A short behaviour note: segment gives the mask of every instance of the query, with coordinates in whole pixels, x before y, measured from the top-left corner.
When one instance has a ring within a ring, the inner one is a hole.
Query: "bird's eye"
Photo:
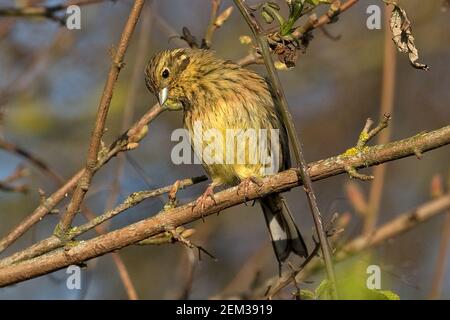
[[[162,77],[164,78],[168,78],[170,73],[169,74],[169,70],[168,69],[164,69],[162,73]]]

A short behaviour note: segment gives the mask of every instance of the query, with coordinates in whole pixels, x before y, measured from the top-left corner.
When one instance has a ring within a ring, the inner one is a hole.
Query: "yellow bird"
[[[248,187],[249,183],[255,182],[268,173],[275,173],[289,168],[290,164],[288,137],[268,84],[263,77],[230,61],[221,59],[208,49],[179,49],[162,51],[151,59],[145,70],[147,88],[158,97],[159,103],[170,110],[183,110],[184,118],[184,127],[188,130],[193,148],[203,165],[212,182],[196,203],[204,207],[208,197],[213,198],[213,191],[216,186],[224,184]],[[303,257],[307,257],[307,248],[288,208],[279,194],[272,194],[260,200],[276,256],[280,265],[293,253]],[[207,137],[197,134],[199,126],[203,132],[214,132]],[[205,159],[205,150],[210,151],[209,158]],[[265,155],[271,155],[271,161],[266,161]],[[266,131],[266,136],[258,134]],[[233,140],[229,141],[231,135]]]

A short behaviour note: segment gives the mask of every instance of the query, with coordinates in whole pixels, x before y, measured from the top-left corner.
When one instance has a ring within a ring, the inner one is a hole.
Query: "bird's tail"
[[[261,204],[267,225],[269,229],[273,247],[278,261],[280,265],[287,259],[292,252],[300,256],[305,257],[308,255],[307,248],[295,222],[284,200],[280,194],[272,194],[261,199]]]

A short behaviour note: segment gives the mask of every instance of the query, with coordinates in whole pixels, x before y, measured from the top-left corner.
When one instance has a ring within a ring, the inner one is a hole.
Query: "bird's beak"
[[[169,88],[165,87],[159,92],[159,102],[160,106],[164,106],[165,103],[168,97],[168,89]]]

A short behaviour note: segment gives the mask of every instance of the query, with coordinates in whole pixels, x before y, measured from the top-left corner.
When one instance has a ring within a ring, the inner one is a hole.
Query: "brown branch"
[[[206,29],[205,36],[202,44],[202,48],[209,49],[211,48],[212,40],[215,31],[223,25],[229,18],[233,10],[233,7],[229,7],[219,14],[218,11],[222,0],[211,0],[212,6],[209,23]]]
[[[350,154],[359,152],[363,152],[366,147],[367,142],[369,141],[384,129],[388,127],[389,122],[392,117],[388,114],[383,114],[382,119],[378,125],[375,128],[371,129],[371,127],[374,123],[372,119],[368,118],[365,125],[358,138],[357,142],[356,147],[348,149],[345,154]],[[352,179],[353,178],[365,181],[373,180],[375,176],[362,174],[357,172],[356,168],[347,165],[346,170]]]
[[[119,254],[120,253],[116,253],[112,252],[112,258],[117,269],[121,280],[128,297],[129,300],[138,300],[138,295],[130,276],[127,268],[123,260]]]
[[[0,253],[8,247],[35,224],[41,220],[46,215],[72,191],[80,180],[86,169],[82,169],[66,181],[64,185],[47,198],[27,217],[16,227],[7,234],[4,238],[0,240]],[[113,143],[100,155],[96,170],[100,169],[104,165],[111,159],[121,152],[130,150],[137,147],[137,143],[144,137],[147,131],[147,124],[154,120],[163,110],[157,103],[137,121],[132,127]]]
[[[11,80],[4,87],[0,89],[0,107],[8,103],[13,96],[17,96],[26,92],[27,94],[33,89],[29,87],[36,83],[38,77],[48,69],[47,65],[51,62],[51,58],[57,58],[69,50],[75,42],[67,40],[73,36],[68,29],[64,28],[59,29],[49,45],[41,49],[36,53],[31,54],[29,58],[26,59],[27,63],[25,67],[26,72],[21,72]]]
[[[25,193],[28,192],[28,186],[26,185],[14,185],[1,181],[0,182],[0,191],[9,192]]]
[[[316,21],[312,24],[305,23],[305,25],[296,28],[296,30],[292,34],[295,38],[299,39],[312,30],[330,23],[334,19],[343,12],[347,10],[360,0],[347,0],[347,1],[334,10],[331,15],[329,11],[317,19],[313,19]]]
[[[308,202],[318,236],[326,266],[327,273],[331,286],[331,297],[337,299],[336,281],[332,258],[332,254],[328,244],[324,229],[321,215],[308,171],[307,165],[299,138],[298,138],[292,117],[289,111],[288,105],[281,82],[276,71],[268,43],[261,27],[258,22],[251,13],[249,9],[243,0],[233,0],[249,26],[257,42],[267,70],[269,80],[272,86],[278,107],[281,113],[283,121],[288,133],[289,139],[292,145],[294,154],[301,178],[304,184],[304,190],[307,196]]]
[[[128,90],[127,98],[123,110],[123,114],[121,126],[121,132],[124,132],[132,123],[137,96],[142,79],[142,71],[145,66],[145,60],[147,55],[152,27],[153,3],[150,3],[150,10],[143,12],[139,34],[138,43],[138,47],[136,51],[135,60]],[[116,165],[113,176],[110,195],[106,203],[106,210],[110,210],[116,204],[118,195],[120,192],[120,181],[124,170],[124,166],[126,158],[124,154],[119,154],[117,157]]]
[[[5,286],[49,273],[72,264],[76,264],[122,248],[140,241],[174,227],[189,223],[225,209],[275,192],[284,192],[302,184],[295,169],[291,169],[278,174],[264,178],[262,186],[251,185],[246,195],[237,192],[239,187],[234,187],[218,193],[215,196],[216,202],[203,210],[194,207],[195,202],[179,207],[163,211],[157,215],[125,227],[77,244],[68,248],[54,251],[44,255],[8,266],[0,268],[0,286]],[[368,167],[402,158],[415,155],[415,150],[419,149],[423,153],[450,144],[450,125],[427,133],[421,133],[412,137],[383,145],[369,147],[363,152],[353,155],[341,155],[309,164],[309,172],[312,179],[317,180],[323,179],[346,172],[345,168],[346,164],[356,168]],[[371,236],[369,243],[375,243],[380,241],[389,234],[393,233],[381,228],[382,233]],[[429,216],[429,206],[426,210],[416,211],[415,218],[420,220]],[[414,223],[414,219],[402,218],[403,226],[411,227]],[[347,248],[346,252],[362,242],[359,240]]]
[[[0,149],[4,150],[17,155],[25,159],[49,176],[53,180],[58,184],[62,182],[63,178],[49,167],[45,162],[27,150],[15,144],[9,142],[1,138],[0,139]]]
[[[148,199],[156,197],[171,192],[173,185],[169,185],[155,190],[141,191],[130,194],[121,204],[99,216],[89,215],[89,221],[84,224],[83,225],[71,228],[69,233],[63,238],[54,235],[35,244],[30,247],[0,261],[0,266],[4,266],[16,263],[23,260],[30,259],[66,245],[70,241],[92,229],[96,228],[105,222],[111,219],[121,213],[135,206]],[[207,176],[202,176],[176,181],[177,189],[183,189],[187,187],[207,180]],[[100,234],[105,233],[107,229],[103,229],[98,230]]]
[[[220,5],[221,4],[221,0],[211,0],[211,8],[210,19],[206,31],[204,39],[204,46],[205,48],[209,48],[211,47],[212,39],[214,33],[217,28],[215,24],[215,23]]]
[[[101,141],[105,128],[105,124],[113,94],[115,84],[119,74],[124,65],[123,61],[131,38],[145,2],[145,0],[136,0],[133,6],[121,36],[118,47],[113,59],[98,109],[95,123],[90,143],[84,172],[76,188],[66,211],[57,227],[56,233],[62,237],[68,231],[75,216],[78,212],[91,183],[91,181],[96,171]]]
[[[15,154],[24,158],[46,174],[49,177],[59,186],[64,185],[64,179],[42,160],[28,150],[8,142],[0,138],[0,148]],[[124,262],[118,253],[112,253],[112,258],[128,296],[130,300],[137,300],[137,294]],[[84,206],[83,210],[83,214],[89,221],[96,217],[88,207]],[[95,231],[99,234],[103,234],[108,231],[102,226],[96,226]]]

